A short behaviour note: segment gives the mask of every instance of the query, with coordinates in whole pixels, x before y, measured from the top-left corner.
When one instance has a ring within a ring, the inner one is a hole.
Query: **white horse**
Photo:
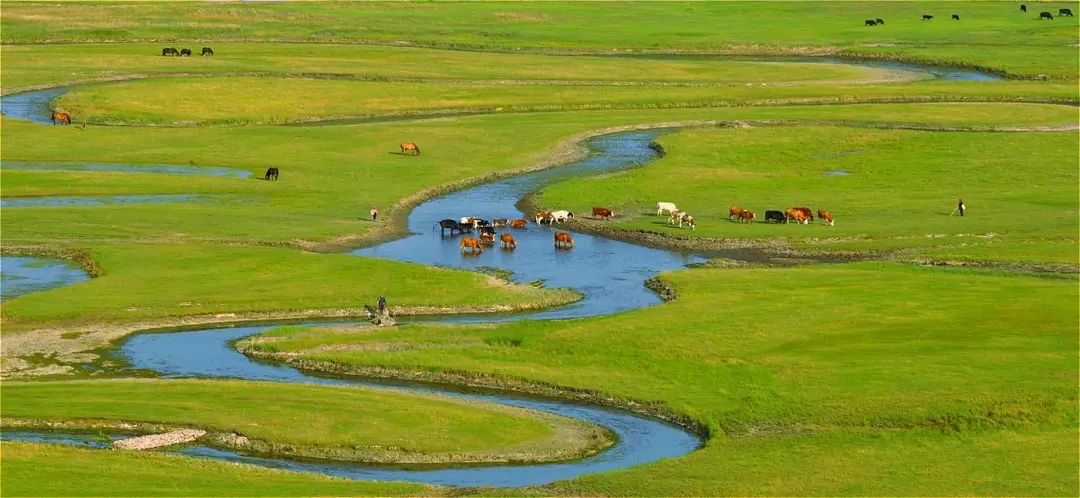
[[[672,213],[678,210],[677,206],[673,203],[669,202],[657,202],[656,206],[657,208],[657,216],[661,215],[666,211]]]

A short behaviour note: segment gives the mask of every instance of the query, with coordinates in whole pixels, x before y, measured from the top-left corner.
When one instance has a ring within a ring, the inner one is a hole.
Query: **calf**
[[[787,223],[787,218],[782,211],[774,210],[766,210],[765,213],[765,222],[767,223],[771,221],[774,221],[778,223]]]
[[[598,218],[609,219],[613,217],[614,215],[613,211],[609,209],[600,207],[593,207],[592,212],[593,216]]]
[[[672,213],[678,210],[675,204],[670,202],[657,202],[656,206],[657,208],[657,217],[665,212]]]

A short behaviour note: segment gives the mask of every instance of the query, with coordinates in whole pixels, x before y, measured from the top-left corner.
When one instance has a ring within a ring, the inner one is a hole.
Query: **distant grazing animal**
[[[959,21],[960,19],[959,15],[955,14],[954,14],[950,17],[952,17],[952,20]]]
[[[864,21],[865,26],[876,26],[877,24],[876,20],[870,19]]]
[[[730,207],[729,210],[729,220],[739,219],[738,218],[740,214],[740,213],[744,211],[742,208],[734,207]]]
[[[932,20],[934,16],[926,14],[925,14],[921,16],[923,20]]]
[[[500,228],[507,226],[509,222],[509,220],[505,219],[493,219],[491,223],[493,227]]]
[[[401,154],[404,155],[409,150],[415,153],[412,155],[419,156],[420,154],[420,150],[417,144],[410,142],[400,144]]]
[[[562,223],[570,219],[573,219],[574,217],[573,213],[565,210],[559,210],[551,212],[552,222],[557,223]]]
[[[613,211],[607,208],[597,207],[593,207],[592,212],[593,216],[598,218],[609,219],[613,217],[614,215]]]
[[[818,210],[818,217],[825,223],[833,227],[834,223],[833,218],[829,212],[825,210]]]
[[[796,209],[790,209],[785,212],[785,214],[789,221],[793,221],[800,224],[806,224],[809,222],[807,217],[805,213]]]
[[[553,220],[551,211],[538,211],[535,216],[535,221],[538,225],[546,222],[550,225]]]
[[[739,213],[739,220],[742,222],[749,223],[756,219],[756,214],[748,210],[744,210]]]
[[[61,125],[66,124],[71,125],[71,118],[70,114],[63,112],[52,112],[51,115],[51,120],[54,125],[59,121]]]
[[[279,169],[276,167],[269,167],[266,172],[264,176],[264,180],[268,181],[272,180],[277,182],[279,175]]]
[[[168,47],[162,49],[162,56],[179,56],[180,52],[175,48],[168,48]]]
[[[510,249],[516,249],[517,245],[516,241],[511,234],[505,233],[500,236],[501,243],[503,248]]]
[[[656,206],[657,208],[657,217],[665,212],[671,213],[677,211],[678,209],[674,203],[668,202],[657,202]]]
[[[673,225],[677,223],[680,228],[685,224],[689,225],[692,229],[696,229],[693,217],[689,213],[682,211],[675,211],[670,214],[669,219],[669,224]]]
[[[807,207],[795,207],[791,209],[793,209],[802,212],[805,216],[805,217],[811,221],[813,221],[813,215],[811,209]]]
[[[460,242],[459,248],[462,253],[468,251],[469,253],[478,254],[482,253],[483,249],[481,242],[477,238],[471,237],[463,237]]]
[[[490,247],[494,245],[494,233],[481,233],[479,237],[480,243],[484,246]]]
[[[188,48],[184,48],[180,50],[180,56],[190,56],[192,55],[192,51]]]
[[[1021,4],[1020,7],[1020,11],[1024,13],[1028,12],[1027,11],[1027,7],[1025,4]]]
[[[782,211],[774,210],[766,210],[765,213],[765,222],[775,221],[778,223],[787,223],[787,218]]]
[[[450,235],[453,235],[455,230],[460,233],[462,229],[459,222],[451,219],[444,219],[435,224],[440,227],[440,233],[443,234],[448,228],[450,231]]]
[[[1073,17],[1073,14],[1070,8],[1060,8],[1058,12],[1059,16],[1062,16]]]
[[[1040,16],[1039,20],[1046,19],[1053,20],[1053,17],[1050,12],[1047,12],[1043,11],[1045,12],[1040,12]]]
[[[200,55],[203,56],[212,56],[214,55],[214,51],[209,47],[202,47]]]
[[[568,249],[573,247],[574,245],[573,239],[571,237],[568,233],[559,231],[554,234],[554,241],[556,249]]]
[[[657,153],[658,155],[663,156],[667,153],[666,152],[662,145],[654,141],[648,144],[648,147]]]
[[[878,25],[884,25],[885,23],[885,21],[883,19],[879,18],[875,19],[875,20]]]
[[[523,219],[515,219],[510,222],[510,228],[521,229],[526,228],[527,224],[527,220]]]

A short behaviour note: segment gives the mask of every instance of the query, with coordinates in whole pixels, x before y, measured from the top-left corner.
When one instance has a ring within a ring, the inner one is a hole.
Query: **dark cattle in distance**
[[[1025,4],[1021,4],[1020,7],[1020,11],[1024,13],[1028,12],[1027,11],[1027,7]]]
[[[787,223],[787,218],[782,211],[772,210],[766,210],[765,213],[765,223],[769,223],[771,221],[775,221],[778,223]]]
[[[163,48],[162,51],[162,56],[179,56],[180,52],[175,48]]]
[[[955,14],[952,15],[952,20],[959,21],[960,19],[959,15]]]
[[[200,55],[203,56],[212,56],[214,55],[214,51],[209,47],[202,47]]]
[[[443,235],[448,228],[450,231],[450,235],[453,235],[455,230],[460,233],[462,230],[460,225],[457,221],[450,219],[444,219],[437,223],[440,228],[440,233]]]
[[[279,169],[276,167],[269,167],[266,172],[264,176],[264,180],[268,181],[272,180],[277,182],[279,174]]]
[[[925,14],[921,16],[923,20],[932,20],[934,16],[932,15]]]
[[[1058,12],[1059,16],[1062,16],[1073,17],[1073,14],[1070,8],[1060,8]]]
[[[192,55],[192,51],[190,49],[186,48],[180,50],[180,55],[183,56],[190,56]]]
[[[1040,17],[1039,20],[1046,19],[1053,20],[1053,17],[1050,12],[1045,12],[1045,11],[1040,13]]]
[[[869,19],[867,20],[865,20],[864,24],[867,26],[874,26],[877,24],[875,20]]]
[[[880,18],[876,18],[875,20],[878,25],[884,25],[885,23],[885,21],[884,20]]]
[[[662,145],[654,141],[648,144],[648,147],[654,151],[660,156],[664,156],[666,153]]]

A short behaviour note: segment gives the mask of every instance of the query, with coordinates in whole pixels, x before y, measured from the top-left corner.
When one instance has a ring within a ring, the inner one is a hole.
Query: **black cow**
[[[1020,6],[1020,10],[1022,13],[1026,13],[1027,11],[1027,7],[1025,4],[1021,4]]]
[[[477,233],[482,235],[483,234],[488,234],[494,236],[495,234],[495,230],[493,227],[489,226],[479,226],[477,229]]]
[[[775,221],[779,223],[787,223],[787,219],[785,213],[781,211],[771,210],[766,210],[765,213],[765,222]]]
[[[1059,16],[1062,16],[1073,17],[1073,14],[1070,8],[1060,8],[1058,12],[1059,12]]]
[[[443,219],[436,224],[440,227],[440,235],[444,234],[446,229],[450,229],[450,235],[453,235],[455,230],[462,233],[462,228],[459,222],[451,219]]]
[[[186,48],[180,50],[180,55],[183,56],[190,56],[192,55],[192,51],[190,49]]]
[[[662,145],[654,141],[653,141],[648,144],[649,148],[656,152],[659,156],[664,156],[666,153]]]
[[[214,51],[209,47],[202,47],[200,55],[203,56],[208,56],[206,55],[212,56],[214,55]]]
[[[885,23],[885,21],[883,19],[879,18],[875,19],[875,20],[878,25],[884,25]]]
[[[1053,20],[1053,17],[1050,12],[1043,11],[1045,12],[1040,12],[1040,16],[1039,20],[1046,19]]]
[[[873,26],[877,25],[876,21],[871,19],[869,19],[864,21],[864,25],[867,26]]]
[[[269,167],[266,172],[264,176],[264,180],[268,181],[272,180],[277,182],[279,174],[279,169],[276,167]]]
[[[952,15],[952,20],[957,21],[961,20],[960,19],[959,15],[955,14]]]
[[[166,56],[170,55],[174,56],[178,56],[180,55],[179,51],[175,48],[163,48],[162,51],[162,56]]]
[[[933,19],[933,15],[924,14],[922,17],[923,20],[931,20]]]

